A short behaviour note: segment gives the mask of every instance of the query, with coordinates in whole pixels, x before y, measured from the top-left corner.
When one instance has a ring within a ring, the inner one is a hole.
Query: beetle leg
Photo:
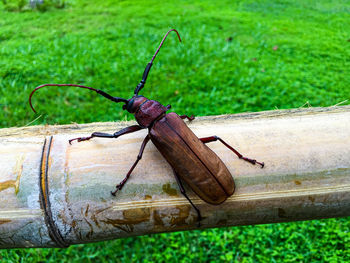
[[[186,115],[181,115],[180,118],[183,119],[187,118],[190,122],[191,121],[195,119],[195,117],[196,116],[192,115],[190,117]]]
[[[85,141],[89,140],[94,137],[111,138],[117,138],[120,136],[130,133],[135,132],[141,129],[144,129],[140,126],[138,125],[134,125],[125,128],[119,131],[112,134],[97,132],[92,133],[89,137],[80,137],[68,140],[70,145],[73,142],[71,141],[77,140],[78,142]]]
[[[141,158],[144,151],[146,145],[149,141],[151,136],[147,135],[144,140],[142,144],[138,155],[136,160],[128,172],[126,176],[116,187],[117,189],[111,193],[114,197],[118,191],[121,190],[129,178],[132,172]]]
[[[175,171],[176,170],[173,170],[174,174],[175,177],[181,192],[189,202],[195,210],[197,213],[197,221],[200,227],[200,222],[202,219],[202,217],[199,209],[195,206],[191,200],[187,195],[184,187],[183,186],[182,182],[180,178]]]
[[[265,167],[264,166],[264,162],[259,162],[254,159],[252,159],[245,157],[236,150],[229,145],[219,137],[217,136],[209,136],[211,137],[200,138],[200,139],[203,143],[207,143],[219,140],[222,143],[228,148],[236,154],[239,158],[239,159],[243,159],[243,160],[248,162],[254,165],[257,164],[261,165],[261,168]]]

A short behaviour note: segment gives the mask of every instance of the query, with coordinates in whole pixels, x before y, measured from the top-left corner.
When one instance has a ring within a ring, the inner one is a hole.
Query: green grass
[[[142,94],[148,97],[173,106],[173,110],[181,114],[208,115],[300,107],[308,101],[313,106],[330,106],[344,101],[349,104],[350,88],[350,1],[276,1],[181,1],[120,1],[104,0],[88,1],[76,0],[68,8],[41,13],[37,12],[11,13],[0,11],[0,127],[24,126],[37,117],[31,112],[27,102],[30,90],[43,83],[78,83],[102,89],[117,96],[129,98],[141,78],[144,68],[152,56],[164,33],[171,28],[178,28],[184,43],[178,44],[175,35],[170,35],[157,58]],[[145,236],[85,245],[73,246],[68,249],[36,249],[0,251],[0,262],[29,262],[64,261],[68,262],[151,261],[185,262],[190,260],[215,262],[220,260],[250,262],[260,261],[291,262],[297,260],[305,262],[321,261],[345,262],[350,260],[350,218],[238,227]],[[38,91],[34,96],[34,105],[43,116],[33,124],[62,124],[74,122],[113,121],[132,117],[121,110],[120,104],[116,105],[86,90],[61,88],[49,88]]]

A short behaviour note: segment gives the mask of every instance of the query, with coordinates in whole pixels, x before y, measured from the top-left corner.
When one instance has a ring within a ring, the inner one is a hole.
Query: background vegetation
[[[43,83],[78,83],[101,89],[121,97],[130,97],[155,49],[166,31],[171,28],[178,29],[184,41],[179,45],[174,34],[170,36],[156,60],[142,94],[166,104],[171,104],[176,112],[184,114],[208,115],[300,107],[304,105],[327,106],[338,104],[349,104],[350,80],[350,1],[276,0],[208,1],[146,1],[78,0],[64,2],[62,10],[50,5],[46,10],[34,10],[26,9],[21,12],[9,12],[5,5],[0,3],[0,127],[23,126],[29,123],[37,117],[31,112],[27,102],[30,90]],[[236,227],[145,236],[71,247],[67,249],[0,250],[0,262],[72,262],[145,261],[186,262],[190,260],[201,262],[231,261],[252,262],[292,262],[296,261],[309,262],[317,261],[340,262],[350,261],[350,218],[343,218],[267,225]],[[39,91],[34,97],[34,104],[43,116],[32,124],[61,124],[74,122],[113,121],[132,117],[121,111],[120,105],[115,105],[86,90],[61,88],[47,88]]]

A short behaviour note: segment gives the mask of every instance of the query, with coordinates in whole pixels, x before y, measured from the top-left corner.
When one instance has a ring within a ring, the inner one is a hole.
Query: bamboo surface
[[[213,142],[208,144],[226,164],[236,183],[236,191],[227,201],[218,206],[207,204],[186,187],[189,196],[201,211],[204,218],[199,227],[196,221],[196,213],[180,192],[170,167],[152,143],[148,144],[141,160],[124,188],[114,198],[110,193],[123,178],[135,160],[147,129],[115,139],[95,138],[86,142],[68,144],[68,139],[89,135],[92,131],[113,132],[135,123],[128,122],[54,126],[37,126],[21,128],[0,129],[0,248],[29,247],[66,247],[72,244],[85,243],[144,234],[213,227],[268,223],[346,216],[350,216],[350,106],[338,107],[298,109],[206,117],[200,117],[187,124],[198,137],[217,135],[246,156],[265,162],[264,170],[240,160],[220,142]]]

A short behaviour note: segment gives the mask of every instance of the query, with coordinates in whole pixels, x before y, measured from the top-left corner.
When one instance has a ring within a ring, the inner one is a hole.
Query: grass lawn
[[[6,12],[0,4],[0,127],[24,126],[37,117],[30,109],[27,102],[30,90],[43,83],[70,83],[81,84],[101,89],[116,96],[129,98],[140,80],[144,69],[166,31],[171,28],[178,29],[184,42],[180,45],[172,32],[156,59],[146,85],[141,94],[165,104],[171,104],[173,110],[181,114],[209,115],[301,107],[306,104],[314,106],[330,106],[340,103],[350,105],[350,2],[345,0],[333,1],[300,0],[278,1],[255,1],[251,0],[231,1],[153,1],[71,0],[71,4],[63,9],[52,9],[46,12]],[[139,261],[200,262],[236,261],[245,262],[314,262],[318,261],[337,262],[350,262],[350,218],[323,220],[214,229],[145,236],[71,247],[67,249],[21,249],[0,251],[0,262],[135,262]],[[132,117],[121,110],[120,106],[97,96],[92,92],[75,88],[48,88],[38,91],[34,96],[34,105],[43,116],[31,124],[57,124],[114,121]]]

